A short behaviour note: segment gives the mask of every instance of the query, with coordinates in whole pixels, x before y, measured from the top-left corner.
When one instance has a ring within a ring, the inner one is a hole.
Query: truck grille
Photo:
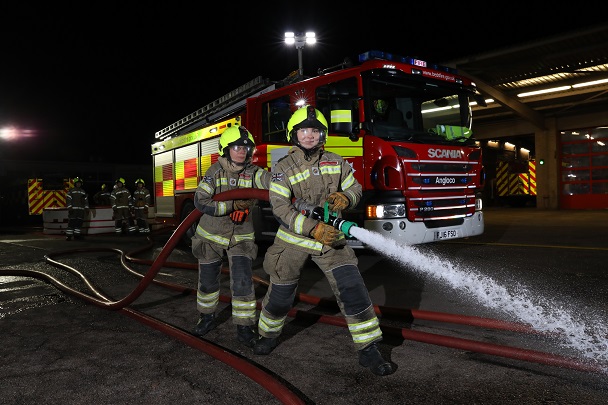
[[[409,220],[419,222],[424,221],[429,228],[461,224],[464,217],[473,215],[475,211],[475,192],[480,187],[478,183],[480,164],[475,162],[460,162],[456,161],[435,163],[425,162],[409,162],[405,158],[403,162],[406,169],[406,193],[408,204],[407,208]]]

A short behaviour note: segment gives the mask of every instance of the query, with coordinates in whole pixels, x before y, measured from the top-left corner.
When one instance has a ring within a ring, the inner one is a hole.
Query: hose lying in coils
[[[120,254],[122,266],[128,268],[124,253],[117,249],[105,248],[77,249],[46,255],[45,260],[51,265],[62,268],[79,277],[91,291],[93,295],[87,294],[69,287],[50,275],[37,271],[13,269],[0,269],[0,274],[34,277],[50,283],[60,290],[102,308],[121,311],[128,316],[156,329],[210,355],[235,369],[250,378],[273,395],[284,404],[305,404],[301,393],[296,393],[294,388],[290,389],[286,385],[261,368],[256,367],[247,360],[229,352],[225,349],[210,342],[206,341],[140,312],[126,307],[138,298],[152,282],[158,284],[154,279],[188,227],[203,214],[199,211],[194,209],[188,216],[177,228],[167,242],[155,260],[146,274],[133,291],[121,300],[113,301],[100,289],[88,281],[84,275],[71,267],[54,260],[53,257],[82,252],[112,252]],[[226,194],[223,199],[234,199]]]
[[[383,326],[387,333],[400,336],[406,339],[481,353],[561,367],[582,371],[595,372],[606,372],[606,368],[599,365],[585,363],[576,358],[572,358],[536,351],[486,343],[406,329]],[[518,332],[531,333],[540,333],[528,325],[514,323],[492,319],[412,309],[402,309],[374,306],[376,313],[381,317],[385,315],[399,316],[410,322],[414,319],[420,319]],[[251,189],[237,189],[215,195],[220,200],[242,199],[255,198],[268,201],[267,190]],[[313,315],[293,309],[288,316],[312,316],[319,319],[319,321],[341,326],[346,326],[342,318]],[[322,299],[304,294],[298,292],[297,299],[303,302],[315,305],[336,305],[335,301]],[[169,288],[179,290],[185,288],[175,284],[159,282]],[[197,269],[196,264],[184,264],[174,263],[177,267]],[[179,226],[186,224],[185,229],[192,225],[195,219],[189,224],[190,216]],[[254,275],[254,281],[268,285],[266,281]],[[222,301],[231,303],[229,296],[221,296]],[[172,238],[181,237],[183,230],[180,234],[177,229]],[[146,263],[139,259],[131,258],[131,260],[141,263]],[[229,269],[223,269],[223,273],[228,273]],[[259,302],[257,308],[261,310]]]

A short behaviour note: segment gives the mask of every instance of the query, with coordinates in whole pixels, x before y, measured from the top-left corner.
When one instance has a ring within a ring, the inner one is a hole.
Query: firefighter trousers
[[[226,250],[229,266],[232,314],[233,324],[251,326],[256,325],[257,319],[255,289],[254,291],[252,266],[253,260],[257,254],[257,246],[252,242],[244,242],[231,247]],[[219,303],[220,287],[220,278],[222,265],[223,249],[210,243],[204,243],[198,250],[199,254],[204,257],[198,259],[199,269],[197,299],[197,309],[200,313],[207,314],[215,312]]]
[[[354,251],[348,246],[338,249],[325,249],[322,253],[312,254],[274,243],[267,251],[264,262],[264,269],[270,276],[270,285],[263,300],[258,326],[260,335],[269,338],[275,338],[280,335],[288,313],[292,307],[296,292],[301,271],[309,256],[323,272],[329,283],[336,298],[339,307],[347,323],[356,350],[360,350],[382,339],[382,334],[376,314],[363,279],[357,266],[358,262]]]

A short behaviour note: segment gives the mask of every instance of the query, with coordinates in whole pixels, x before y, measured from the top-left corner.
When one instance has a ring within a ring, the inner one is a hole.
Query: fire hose
[[[170,254],[175,248],[182,236],[202,215],[198,210],[193,210],[175,230],[151,265],[146,274],[142,276],[128,267],[128,261],[144,264],[151,262],[129,256],[116,249],[76,249],[45,256],[46,261],[55,266],[61,267],[79,276],[95,296],[72,289],[53,277],[40,272],[20,270],[8,270],[2,269],[0,274],[8,272],[12,275],[34,276],[51,283],[63,292],[74,295],[84,300],[106,309],[123,311],[126,315],[176,338],[189,345],[199,349],[233,367],[260,384],[284,403],[302,403],[301,399],[273,378],[257,368],[211,343],[201,339],[172,326],[161,323],[146,315],[126,307],[139,297],[151,282],[174,290],[195,294],[196,290],[175,284],[160,281],[155,278],[162,267],[198,268],[195,264],[172,263],[167,261]],[[90,283],[78,271],[56,261],[52,258],[66,254],[93,251],[112,251],[121,255],[121,265],[143,278],[133,291],[121,300],[112,301],[99,289]],[[600,365],[584,363],[578,359],[559,356],[547,353],[492,344],[400,328],[381,325],[383,332],[392,335],[398,335],[406,339],[481,353],[589,372],[606,372]],[[384,316],[400,316],[411,322],[414,318],[529,333],[536,333],[529,325],[517,324],[491,319],[410,309],[387,308],[375,305],[376,312],[380,318]],[[356,224],[342,219],[328,212],[327,207],[321,212],[320,207],[308,208],[308,214],[333,226],[348,235],[350,228]],[[213,200],[250,199],[268,200],[267,190],[249,189],[237,189],[216,195]],[[346,323],[341,317],[317,315],[294,309],[289,312],[289,316],[312,317],[319,322],[345,327]],[[334,301],[322,299],[299,293],[296,298],[302,302],[317,305],[336,305]],[[220,300],[230,303],[230,297],[221,296]],[[256,277],[256,282],[266,282]]]

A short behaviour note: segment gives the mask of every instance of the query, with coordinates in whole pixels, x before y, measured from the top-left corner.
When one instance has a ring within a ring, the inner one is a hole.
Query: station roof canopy
[[[608,24],[601,25],[575,30],[562,34],[482,54],[471,55],[462,59],[449,61],[442,63],[455,68],[462,74],[472,79],[486,99],[495,100],[486,107],[474,106],[474,119],[479,122],[510,120],[517,116],[531,122],[539,128],[545,128],[544,119],[588,112],[608,111]],[[542,91],[536,94],[532,92]]]

